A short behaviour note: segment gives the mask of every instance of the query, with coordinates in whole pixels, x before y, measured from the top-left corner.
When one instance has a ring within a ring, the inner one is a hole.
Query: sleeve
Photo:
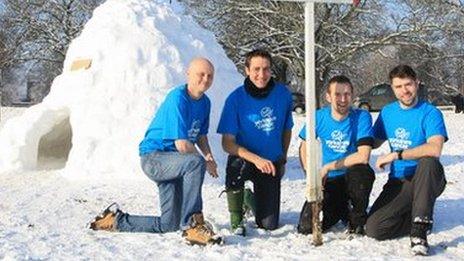
[[[372,125],[372,118],[370,114],[366,111],[363,110],[359,115],[359,122],[357,128],[358,128],[357,133],[357,140],[358,140],[365,137],[371,137],[373,136]]]
[[[287,130],[291,130],[294,125],[292,114],[293,107],[293,103],[292,99],[291,94],[292,93],[288,92],[287,99],[287,109],[285,122],[284,129]]]
[[[383,140],[387,140],[385,129],[384,125],[382,112],[380,112],[378,117],[373,127],[373,137],[376,139]]]
[[[236,106],[235,100],[233,95],[230,95],[227,99],[223,108],[217,130],[217,133],[224,134],[230,134],[235,136],[238,132],[238,112]]]
[[[205,118],[201,126],[200,132],[199,135],[207,135],[208,133],[210,121],[210,120],[211,103],[209,99],[206,100],[205,111]]]
[[[445,125],[443,115],[438,109],[435,108],[429,112],[425,118],[424,123],[426,139],[436,135],[440,135],[444,137],[446,142],[448,139],[447,131]]]
[[[169,96],[166,101],[166,105],[164,120],[163,139],[169,140],[184,139],[188,139],[188,131],[187,120],[186,118],[188,114],[186,105],[179,96]]]

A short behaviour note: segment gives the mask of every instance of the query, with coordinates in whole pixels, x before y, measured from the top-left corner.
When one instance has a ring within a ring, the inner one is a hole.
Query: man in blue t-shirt
[[[326,96],[326,100],[330,105],[316,111],[316,136],[322,144],[322,167],[320,171],[324,187],[324,194],[322,210],[323,214],[322,229],[327,230],[341,220],[348,223],[348,232],[357,235],[364,234],[364,227],[366,220],[369,197],[375,177],[374,172],[368,163],[373,143],[372,130],[372,118],[368,111],[351,108],[353,88],[349,79],[345,76],[340,75],[334,77],[329,80]],[[299,233],[308,234],[312,231],[311,221],[312,217],[312,211],[309,203],[305,202],[300,215],[300,220],[297,228]],[[303,140],[300,146],[300,159],[304,169],[306,169],[306,126],[300,131],[300,136]]]
[[[284,171],[287,156],[287,152],[291,137],[291,129],[293,125],[292,116],[292,100],[290,91],[283,85],[275,82],[271,77],[271,69],[272,61],[269,53],[262,50],[255,50],[248,53],[245,60],[245,71],[247,76],[243,84],[231,93],[226,100],[222,113],[217,132],[223,135],[222,140],[224,150],[229,154],[226,172],[226,189],[231,221],[231,228],[234,234],[245,235],[245,228],[243,224],[244,181],[249,180],[253,182],[255,203],[249,202],[250,207],[254,209],[256,223],[258,227],[270,230],[277,229],[280,211],[280,181]]]
[[[417,95],[419,86],[419,82],[413,69],[406,65],[401,65],[394,68],[390,73],[391,86],[398,101],[386,105],[381,111],[374,125],[375,148],[380,146],[384,141],[388,141],[391,152],[378,158],[376,164],[377,168],[381,169],[390,164],[389,179],[370,211],[366,227],[368,236],[381,240],[394,238],[410,234],[411,246],[413,254],[426,255],[428,251],[427,232],[431,227],[433,220],[433,210],[436,198],[441,194],[445,187],[446,182],[442,165],[439,160],[444,143],[448,139],[442,113],[434,106],[424,101],[419,100]]]
[[[159,189],[159,195],[161,210],[161,217],[131,215],[121,211],[115,202],[91,223],[91,228],[95,230],[106,230],[122,232],[138,232],[161,233],[176,231],[180,229],[183,231],[183,236],[189,243],[203,245],[217,243],[221,241],[204,221],[202,211],[202,199],[201,192],[205,171],[209,171],[210,176],[217,177],[216,164],[211,152],[207,136],[209,124],[210,108],[210,101],[205,93],[210,87],[213,80],[214,68],[210,61],[204,58],[196,58],[191,61],[187,71],[187,84],[176,87],[166,97],[149,126],[139,147],[142,168],[147,177],[156,183]],[[196,144],[203,155],[196,149]]]

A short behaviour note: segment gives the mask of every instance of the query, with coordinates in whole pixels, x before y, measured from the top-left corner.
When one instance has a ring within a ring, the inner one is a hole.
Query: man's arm
[[[358,146],[357,150],[358,151],[346,157],[335,161],[330,162],[323,166],[322,170],[321,171],[321,176],[325,177],[329,171],[341,169],[346,168],[353,166],[357,164],[368,164],[372,147],[369,145],[361,145],[363,146]]]
[[[210,150],[210,148],[208,139],[206,135],[201,135],[198,139],[197,143],[198,147],[202,153],[205,158],[212,158],[211,148]]]
[[[304,140],[300,143],[299,152],[299,158],[301,166],[305,172],[306,168],[306,141]]]
[[[249,151],[245,147],[240,146],[236,143],[235,136],[228,134],[223,134],[222,139],[222,145],[224,150],[229,154],[238,156],[254,164],[262,173],[272,174],[274,177],[276,172],[274,166],[272,162],[257,155]]]
[[[286,129],[283,133],[282,141],[283,149],[283,158],[285,161],[286,163],[287,159],[288,149],[290,144],[292,133],[291,129],[287,130]]]
[[[192,144],[189,140],[183,139],[176,139],[174,143],[176,148],[178,152],[183,153],[198,153],[193,143]]]
[[[440,157],[445,139],[442,135],[434,135],[428,139],[426,143],[417,147],[409,149],[403,150],[402,155],[402,159],[406,160],[410,160],[419,159],[425,157]],[[399,152],[392,152],[390,153],[379,157],[376,163],[376,168],[382,169],[388,164],[394,161],[399,159]]]
[[[218,177],[217,170],[217,165],[214,159],[210,148],[208,139],[206,135],[201,135],[198,140],[197,144],[199,148],[203,154],[204,158],[205,158],[207,170],[209,174],[213,177]]]

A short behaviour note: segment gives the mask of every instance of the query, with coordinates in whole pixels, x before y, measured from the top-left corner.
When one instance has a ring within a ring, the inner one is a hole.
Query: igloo
[[[172,87],[185,82],[185,69],[191,59],[198,56],[208,57],[215,66],[215,77],[213,85],[207,94],[212,102],[210,137],[213,151],[222,162],[224,157],[220,145],[219,136],[215,134],[217,123],[225,98],[230,91],[242,81],[242,77],[216,40],[213,34],[200,27],[191,17],[181,14],[181,8],[162,1],[144,0],[109,0],[95,10],[79,37],[72,41],[67,53],[62,74],[53,81],[49,95],[39,104],[28,108],[22,115],[7,122],[0,133],[0,173],[16,173],[26,170],[49,169],[62,169],[65,176],[76,177],[136,178],[141,171],[139,166],[138,145],[150,120],[167,93]]]

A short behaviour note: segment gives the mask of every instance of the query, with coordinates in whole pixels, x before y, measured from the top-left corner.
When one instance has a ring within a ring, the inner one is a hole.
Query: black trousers
[[[240,189],[244,188],[244,184],[246,180],[250,180],[253,184],[256,206],[256,214],[255,218],[257,226],[269,230],[273,230],[278,228],[280,209],[280,187],[281,177],[284,173],[285,165],[279,161],[274,163],[276,170],[276,177],[261,172],[254,164],[236,156],[229,155],[226,171],[226,190]]]
[[[366,164],[359,164],[348,168],[346,174],[343,176],[328,180],[324,186],[322,208],[323,215],[322,226],[323,231],[328,229],[340,221],[349,222],[350,226],[362,226],[366,223],[367,215],[366,211],[369,201],[369,197],[375,177],[374,172],[370,166]],[[301,211],[299,223],[297,229],[300,234],[310,234],[312,231],[311,217],[312,219],[312,211],[309,203],[305,202]]]
[[[371,237],[381,240],[389,239],[404,236],[410,234],[412,222],[417,219],[431,223],[433,220],[433,210],[436,199],[444,190],[446,183],[443,167],[437,158],[431,157],[427,157],[419,160],[415,174],[411,177],[404,179],[391,179],[385,184],[382,192],[372,206],[366,225],[366,234]]]

